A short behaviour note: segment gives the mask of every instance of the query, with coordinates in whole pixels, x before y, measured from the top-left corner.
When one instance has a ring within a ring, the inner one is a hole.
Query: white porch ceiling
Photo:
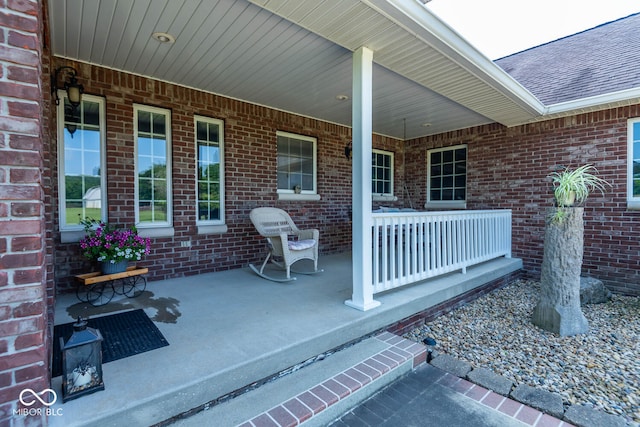
[[[543,106],[523,88],[428,11],[419,0],[139,0],[48,0],[52,51],[53,55],[129,72],[348,126],[351,122],[351,102],[335,99],[340,94],[351,96],[352,52],[363,45],[374,51],[373,129],[376,133],[407,139],[494,122],[510,126],[528,122],[540,115]],[[176,37],[175,44],[161,44],[150,36],[155,32],[166,32]]]

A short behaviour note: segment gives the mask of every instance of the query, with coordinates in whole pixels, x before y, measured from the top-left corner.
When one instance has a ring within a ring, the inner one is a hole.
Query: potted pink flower
[[[125,271],[129,262],[141,260],[144,256],[150,254],[150,239],[139,236],[135,227],[127,229],[117,229],[106,223],[87,218],[81,222],[85,227],[86,235],[80,242],[81,253],[90,260],[101,262],[101,269],[104,274],[110,274]]]

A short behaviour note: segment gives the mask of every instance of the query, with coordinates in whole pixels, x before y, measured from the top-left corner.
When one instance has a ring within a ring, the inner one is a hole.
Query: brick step
[[[209,425],[222,426],[294,426],[302,424],[306,426],[324,426],[390,383],[425,361],[426,353],[424,346],[389,333],[385,332],[346,348],[328,357],[225,402],[175,422],[170,425],[184,427]]]

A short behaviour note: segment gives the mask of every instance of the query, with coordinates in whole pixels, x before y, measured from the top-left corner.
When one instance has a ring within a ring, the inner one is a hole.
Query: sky
[[[603,24],[640,11],[640,1],[636,0],[463,0],[432,0],[426,5],[429,9],[481,52],[493,60]]]

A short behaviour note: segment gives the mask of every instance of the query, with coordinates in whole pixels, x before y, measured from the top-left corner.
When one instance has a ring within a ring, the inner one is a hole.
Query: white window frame
[[[222,120],[196,115],[194,115],[194,131],[195,151],[196,173],[195,185],[196,215],[196,224],[199,234],[218,233],[223,233],[227,231],[227,227],[225,224],[225,183],[224,160],[224,121]],[[220,219],[216,220],[200,220],[198,213],[198,184],[199,158],[199,144],[197,128],[199,121],[208,124],[217,125],[219,130],[218,146],[219,148],[219,179],[220,193],[219,197],[220,211]]]
[[[60,102],[57,108],[57,128],[58,162],[58,187],[59,191],[58,195],[59,207],[58,211],[59,229],[61,233],[61,243],[77,242],[85,236],[84,226],[81,224],[66,224],[66,187],[65,164],[65,107],[66,91],[59,89],[58,94]],[[99,104],[100,151],[100,195],[101,211],[100,218],[92,218],[97,220],[106,221],[108,209],[107,202],[106,135],[106,124],[105,101],[103,97],[94,96],[85,94],[82,98],[82,102],[89,101]],[[76,138],[81,137],[76,134]]]
[[[397,197],[394,195],[395,185],[394,181],[395,169],[395,161],[394,152],[386,151],[387,150],[372,149],[372,167],[373,169],[373,157],[377,154],[381,154],[390,158],[390,193],[376,193],[372,191],[372,197],[373,201],[397,201]],[[375,179],[375,173],[372,169],[372,185]]]
[[[298,134],[281,131],[276,131],[276,164],[277,162],[277,137],[285,137],[310,142],[313,144],[313,190],[303,190],[299,193],[297,193],[292,189],[283,189],[277,188],[278,200],[292,200],[307,201],[320,200],[320,196],[317,192],[317,138]],[[276,179],[276,187],[278,185]]]
[[[172,200],[172,142],[171,110],[140,104],[133,104],[134,138],[134,168],[135,172],[134,176],[135,212],[135,223],[140,235],[146,237],[169,237],[174,235],[174,230],[172,220],[173,203]],[[166,131],[166,172],[167,216],[165,221],[157,221],[152,223],[146,222],[140,222],[139,198],[139,192],[138,135],[138,115],[141,111],[165,115]]]
[[[460,145],[444,147],[433,149],[427,151],[427,188],[425,208],[436,209],[466,209],[466,201],[468,197],[468,166],[469,162],[468,153],[468,148],[466,144],[460,144]],[[462,148],[466,149],[465,170],[465,200],[443,200],[431,201],[431,154],[437,152],[455,151]]]
[[[627,120],[627,133],[628,137],[627,154],[627,209],[637,210],[640,209],[640,195],[634,196],[633,192],[634,184],[634,170],[633,172],[634,157],[637,156],[636,160],[640,161],[640,128],[635,136],[634,133],[634,125],[638,125],[640,127],[640,118],[632,118]],[[634,153],[634,142],[638,144],[639,149],[637,153]]]

